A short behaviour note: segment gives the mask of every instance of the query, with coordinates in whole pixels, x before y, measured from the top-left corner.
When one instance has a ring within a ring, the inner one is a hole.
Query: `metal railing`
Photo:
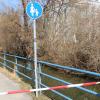
[[[4,66],[4,68],[10,69],[10,70],[14,71],[15,74],[19,77],[20,75],[32,81],[33,83],[35,79],[34,80],[35,76],[34,78],[34,64],[33,66],[34,61],[30,59],[28,59],[24,57],[13,55],[5,53],[3,53],[1,51],[0,56],[0,64]],[[84,73],[88,75],[93,75],[91,76],[99,77],[100,79],[100,73],[93,72],[89,71],[76,68],[67,66],[63,66],[56,64],[51,63],[43,61],[39,61],[38,59],[38,85],[39,87],[37,88],[46,87],[51,87],[49,86],[48,86],[42,82],[43,79],[42,78],[44,77],[55,80],[62,83],[63,84],[73,84],[71,83],[56,77],[52,75],[48,74],[41,70],[45,69],[43,68],[49,66],[52,68],[57,68],[63,70],[68,70],[76,72]],[[89,89],[81,87],[75,87],[78,89],[90,94],[97,96],[98,93]],[[50,90],[54,93],[62,97],[63,99],[68,100],[72,100],[71,98],[67,96],[62,93],[59,93],[61,92],[54,90]],[[27,75],[25,72],[21,71],[20,72],[20,68],[25,69],[33,74],[30,75]],[[19,62],[23,61],[22,62],[24,61],[24,63],[26,62],[30,65],[32,66],[26,66]],[[11,67],[8,63],[12,64],[13,66]],[[41,94],[41,90],[39,93]],[[55,85],[54,83],[53,85]],[[10,60],[11,59],[13,60]]]

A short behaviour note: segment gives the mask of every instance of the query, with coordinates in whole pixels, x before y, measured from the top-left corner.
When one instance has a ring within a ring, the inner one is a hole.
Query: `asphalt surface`
[[[15,82],[11,80],[1,73],[0,74],[0,92],[4,92],[12,90],[19,90],[20,89],[19,85]],[[0,95],[0,100],[33,100],[31,96],[26,93],[22,93],[20,94],[6,95]]]

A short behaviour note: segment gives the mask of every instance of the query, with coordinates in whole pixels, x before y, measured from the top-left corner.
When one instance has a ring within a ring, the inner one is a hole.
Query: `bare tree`
[[[41,40],[39,38],[41,50],[44,50],[44,58],[42,57],[41,59],[47,59],[53,62],[54,62],[67,65],[74,66],[81,68],[99,72],[100,71],[100,67],[97,67],[100,65],[99,56],[100,58],[99,49],[99,45],[97,48],[96,45],[99,44],[99,29],[100,31],[99,24],[99,15],[98,10],[99,12],[99,7],[96,7],[96,5],[86,2],[80,2],[81,0],[74,1],[74,0],[69,1],[65,0],[56,0],[52,1],[50,0],[48,6],[45,8],[43,16],[38,22],[38,26],[44,26],[40,28],[39,27],[38,33],[41,33],[42,37]]]
[[[25,9],[26,11],[26,5],[28,1],[29,0],[21,0],[22,2],[23,11],[24,23],[24,28],[25,32],[28,32],[28,19]]]
[[[30,30],[27,34],[25,31],[23,27],[20,22],[20,18],[19,17],[18,12],[16,12],[12,10],[10,10],[9,13],[2,13],[0,17],[1,17],[2,20],[0,20],[0,37],[1,35],[0,43],[4,51],[10,52],[11,54],[11,52],[16,53],[21,55],[26,56],[28,55],[28,51],[27,53],[29,47],[31,47],[32,43],[32,39],[31,32]]]

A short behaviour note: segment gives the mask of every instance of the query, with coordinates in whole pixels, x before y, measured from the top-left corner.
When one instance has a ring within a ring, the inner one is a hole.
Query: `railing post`
[[[40,89],[41,87],[41,81],[42,83],[41,76],[41,70],[42,72],[41,68],[42,66],[39,62],[38,67],[39,65],[38,70],[38,85]],[[41,96],[42,92],[42,91],[39,92]]]
[[[17,67],[18,61],[18,60],[16,56],[15,57],[15,61],[14,72],[17,77],[19,76],[17,72],[18,70],[18,65]]]
[[[6,63],[6,54],[4,52],[4,67],[5,69],[7,64]]]

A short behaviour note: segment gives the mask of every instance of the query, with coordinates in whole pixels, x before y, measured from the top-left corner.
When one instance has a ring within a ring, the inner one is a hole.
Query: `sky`
[[[17,8],[20,3],[21,5],[20,1],[22,0],[0,0],[0,11],[2,9],[6,6],[11,7],[15,9]],[[40,1],[40,2],[42,4],[43,3],[45,5],[46,4],[48,0],[37,0],[35,1]],[[43,2],[41,2],[41,1],[45,1]],[[32,0],[28,0],[30,1]]]
[[[0,9],[1,11],[4,7],[5,9],[5,6],[11,7],[15,9],[18,7],[19,3],[20,0],[0,0]]]
[[[17,9],[19,4],[20,4],[20,0],[0,0],[0,9],[1,11],[4,7],[5,9],[5,6],[11,7],[15,9],[16,10]],[[100,0],[96,0],[98,1],[94,0],[89,0],[91,1],[97,1],[93,3],[98,5],[99,4],[100,6]],[[49,0],[45,0],[43,1],[47,1]],[[42,0],[40,0],[40,1],[41,1]],[[98,2],[99,2],[99,3],[98,4]]]

